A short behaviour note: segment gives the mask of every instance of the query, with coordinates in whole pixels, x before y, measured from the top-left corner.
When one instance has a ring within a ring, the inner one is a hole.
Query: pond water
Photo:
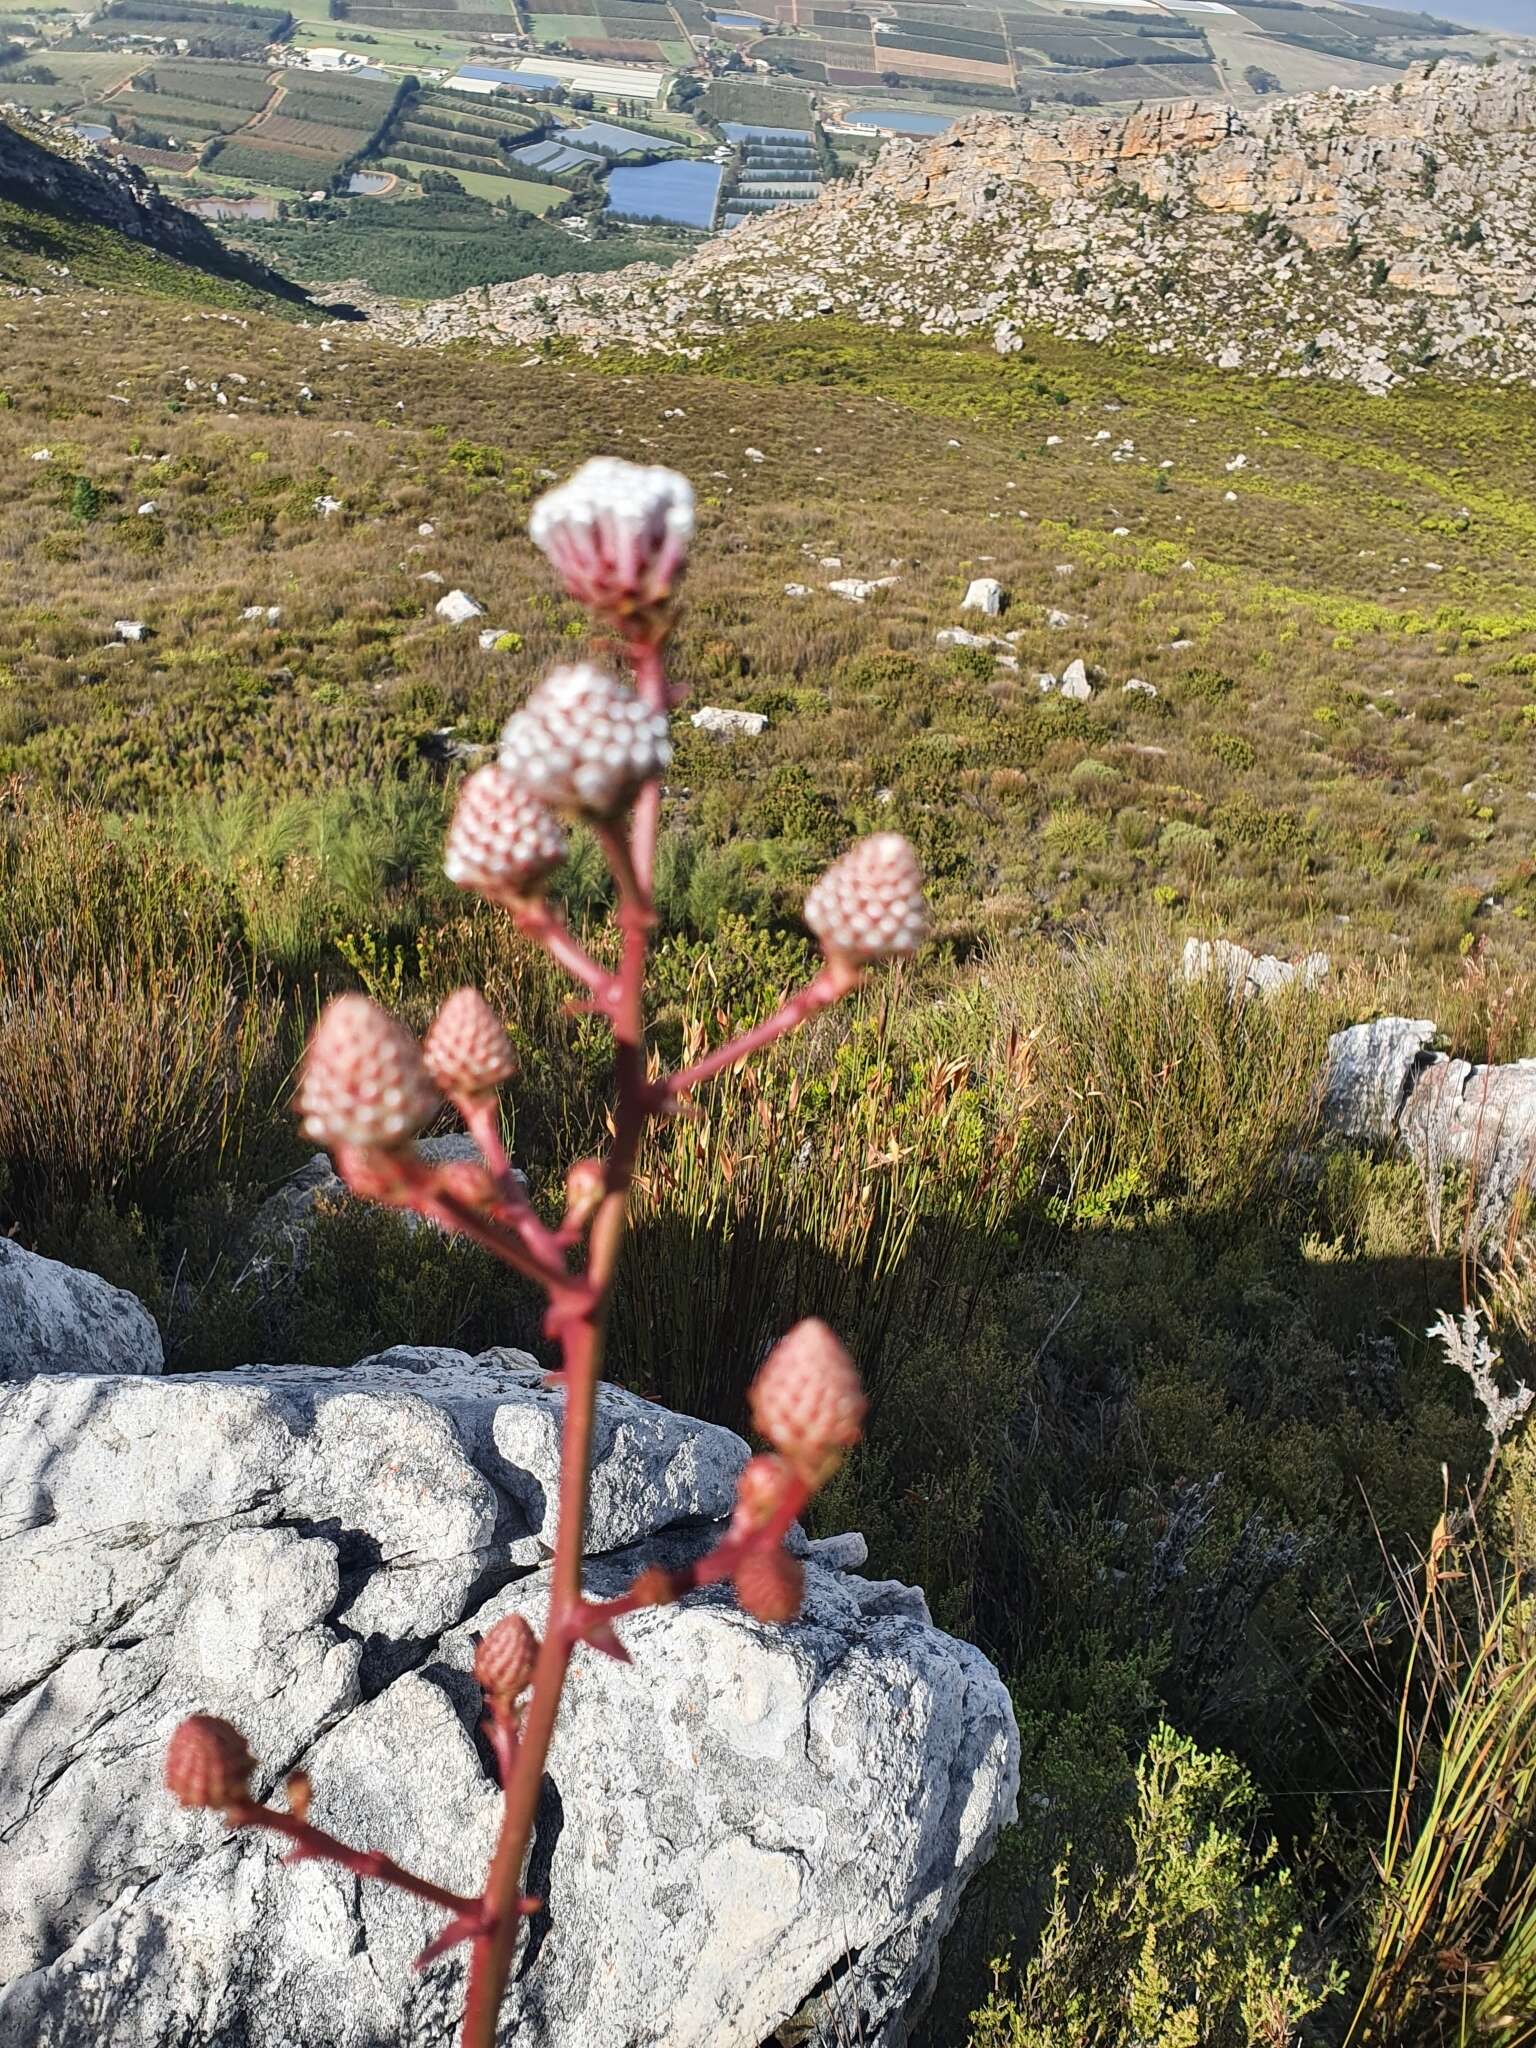
[[[765,25],[763,17],[746,13],[710,10],[710,19],[716,24],[732,28],[754,30],[760,29]]]
[[[888,130],[899,134],[924,135],[945,133],[953,124],[956,117],[903,109],[859,109],[849,111],[844,117],[845,125]]]
[[[372,172],[354,172],[349,179],[348,192],[356,195],[377,196],[390,190],[395,181],[392,174]]]
[[[607,179],[607,212],[629,218],[665,220],[678,225],[706,229],[712,226],[723,174],[721,165],[698,161],[684,161],[640,167],[617,166]]]

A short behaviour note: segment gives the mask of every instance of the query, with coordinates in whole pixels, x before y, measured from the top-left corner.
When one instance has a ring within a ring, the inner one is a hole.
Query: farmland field
[[[505,200],[529,213],[543,214],[570,196],[566,187],[511,176],[491,175],[455,167],[450,171],[467,192],[476,197],[492,200]],[[427,170],[448,168],[406,158],[399,158],[414,177],[418,178]]]

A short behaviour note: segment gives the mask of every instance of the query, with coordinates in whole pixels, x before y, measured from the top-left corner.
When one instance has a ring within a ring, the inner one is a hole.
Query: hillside
[[[144,172],[125,162],[110,160],[59,128],[35,129],[0,119],[0,285],[47,290],[96,286],[157,296],[186,297],[219,304],[274,307],[274,301],[308,306],[303,290],[259,262],[231,250],[202,222],[163,196]]]
[[[980,115],[939,138],[890,143],[858,182],[735,231],[662,275],[640,266],[602,279],[529,280],[379,318],[385,333],[427,344],[478,336],[521,344],[556,336],[583,349],[696,350],[743,327],[832,316],[925,334],[980,334],[1008,354],[1035,328],[1233,369],[1346,381],[1380,392],[1420,372],[1514,383],[1536,382],[1536,70],[1509,62],[1488,68],[1439,64],[1392,85],[1267,103],[1252,113],[1198,101],[1154,105],[1125,118],[1087,117],[1054,124]]]

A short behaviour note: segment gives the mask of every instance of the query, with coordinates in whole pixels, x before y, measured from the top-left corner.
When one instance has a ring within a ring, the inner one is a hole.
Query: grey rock
[[[743,737],[756,738],[767,728],[768,720],[766,714],[708,706],[703,706],[691,715],[690,723],[697,729],[713,737],[732,738]]]
[[[962,601],[962,609],[978,610],[989,616],[999,616],[1005,608],[1006,598],[1003,586],[999,580],[988,576],[971,580]]]
[[[1394,1135],[1414,1077],[1436,1032],[1433,1021],[1388,1017],[1350,1027],[1330,1037],[1323,1089],[1323,1123],[1333,1134],[1356,1142],[1384,1143]]]
[[[1320,986],[1331,970],[1330,955],[1316,951],[1293,963],[1271,955],[1256,955],[1248,949],[1225,939],[1207,940],[1192,936],[1186,943],[1182,958],[1182,970],[1185,981],[1199,981],[1213,975],[1224,981],[1233,996],[1264,995],[1297,983],[1310,990]]]
[[[451,624],[460,625],[484,615],[484,607],[463,590],[453,589],[436,602],[435,610],[437,615]]]
[[[15,1382],[46,1373],[141,1376],[161,1374],[164,1364],[161,1337],[152,1318],[137,1297],[93,1274],[28,1251],[9,1240],[0,1238],[0,1382]]]
[[[148,631],[146,622],[135,619],[119,619],[114,622],[114,633],[119,641],[130,643],[140,643],[145,639]]]
[[[242,1278],[267,1289],[295,1276],[305,1262],[316,1210],[354,1199],[326,1152],[316,1152],[260,1206],[251,1222],[252,1255]],[[418,1141],[417,1151],[432,1164],[468,1162],[481,1158],[477,1146],[467,1133],[459,1132]],[[423,1219],[406,1215],[407,1227],[419,1227]]]
[[[858,1571],[868,1561],[868,1545],[860,1532],[849,1532],[809,1541],[806,1554],[828,1571]]]
[[[288,1366],[144,1382],[55,1377],[0,1392],[0,1659],[11,1701],[0,1718],[0,2040],[50,2048],[92,2039],[121,2048],[450,2048],[462,1999],[462,1951],[415,1975],[410,1961],[442,1923],[430,1908],[319,1863],[284,1868],[269,1842],[177,1808],[158,1785],[158,1758],[177,1719],[198,1708],[238,1718],[257,1752],[262,1793],[300,1763],[313,1779],[315,1820],[463,1892],[479,1887],[499,1805],[475,1743],[474,1640],[513,1607],[541,1626],[549,1592],[541,1546],[551,1533],[558,1396],[518,1353],[461,1354],[400,1348],[336,1374]],[[852,1575],[856,1537],[810,1547],[804,1618],[782,1630],[746,1618],[721,1588],[621,1624],[630,1664],[579,1652],[548,1773],[529,1883],[546,1900],[514,1972],[501,2038],[565,2048],[712,2048],[764,2041],[798,2013],[811,2048],[855,2038],[898,2048],[963,1889],[1015,1808],[1018,1742],[1006,1691],[982,1654],[933,1630],[917,1593]],[[676,1563],[713,1539],[747,1448],[728,1433],[604,1391],[586,1580],[599,1598],[618,1591],[646,1562]]]
[[[983,649],[991,648],[994,643],[991,636],[982,635],[963,628],[951,627],[938,630],[935,635],[936,644],[941,646]]]
[[[1088,677],[1085,665],[1081,658],[1075,658],[1063,672],[1060,685],[1060,695],[1072,701],[1085,702],[1092,698],[1093,689]]]
[[[833,580],[825,586],[828,591],[851,602],[862,603],[881,590],[893,586],[899,579],[893,575],[875,579],[845,578]]]

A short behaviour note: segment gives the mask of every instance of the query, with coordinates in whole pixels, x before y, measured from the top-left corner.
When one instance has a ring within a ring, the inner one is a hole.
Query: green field
[[[518,177],[494,175],[455,168],[450,172],[471,195],[490,200],[507,200],[530,213],[544,214],[570,196],[565,188]],[[401,157],[397,160],[404,162],[413,175],[419,179],[424,172],[444,168]]]

